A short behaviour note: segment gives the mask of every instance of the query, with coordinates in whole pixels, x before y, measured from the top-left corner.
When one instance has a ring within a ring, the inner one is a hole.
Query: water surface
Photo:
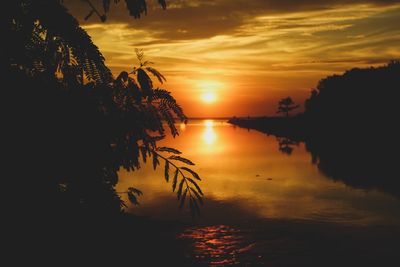
[[[213,214],[211,205],[220,206],[225,203],[230,208],[235,208],[255,217],[281,219],[304,219],[322,221],[363,224],[382,223],[400,223],[400,201],[395,197],[373,189],[369,190],[353,188],[338,181],[333,181],[320,172],[302,143],[291,145],[292,151],[290,155],[281,152],[277,138],[255,131],[236,127],[223,121],[197,120],[180,126],[180,136],[175,139],[168,137],[161,143],[182,150],[183,155],[196,163],[195,170],[202,176],[201,186],[206,196],[206,202],[201,219],[205,221],[220,217],[220,214]],[[175,195],[171,189],[171,184],[165,183],[162,167],[154,173],[151,164],[144,164],[140,170],[132,173],[121,172],[121,180],[118,187],[120,191],[131,185],[142,190],[145,195],[140,199],[141,205],[128,208],[131,212],[156,218],[186,218],[187,214],[178,210]]]
[[[193,256],[201,262],[214,265],[240,264],[244,262],[271,263],[278,259],[278,265],[289,258],[294,260],[309,259],[310,247],[320,248],[320,239],[314,239],[310,236],[321,236],[325,243],[335,244],[341,241],[340,236],[350,236],[355,243],[339,244],[344,249],[338,254],[343,256],[359,243],[365,245],[364,233],[355,231],[367,227],[397,227],[400,223],[400,200],[394,196],[374,189],[353,188],[340,181],[333,180],[321,173],[303,143],[293,143],[252,130],[243,129],[219,120],[196,120],[180,126],[180,136],[175,139],[169,136],[161,144],[182,150],[183,155],[196,163],[195,169],[202,177],[201,187],[205,195],[205,204],[202,208],[201,217],[193,221],[188,211],[178,209],[176,196],[171,189],[171,183],[166,183],[163,176],[163,168],[153,171],[151,164],[144,164],[140,170],[130,173],[121,171],[118,191],[123,191],[130,186],[138,188],[144,192],[138,206],[128,205],[127,212],[156,219],[169,219],[192,223],[178,237],[192,240]],[[390,237],[390,229],[378,235],[379,242],[385,242],[386,234]],[[371,243],[378,242],[374,238]],[[304,233],[311,234],[304,237]]]

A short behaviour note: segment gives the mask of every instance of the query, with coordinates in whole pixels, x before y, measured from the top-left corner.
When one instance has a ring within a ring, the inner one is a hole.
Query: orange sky
[[[161,87],[171,90],[188,115],[198,117],[225,116],[270,115],[275,113],[279,98],[290,96],[301,104],[322,77],[335,73],[340,73],[350,68],[385,64],[391,59],[400,58],[400,2],[395,0],[306,0],[302,1],[282,0],[169,0],[168,10],[163,11],[151,0],[149,14],[138,21],[129,16],[122,0],[118,6],[112,5],[108,22],[102,23],[94,16],[85,22],[83,19],[90,9],[78,0],[64,0],[65,4],[80,21],[105,56],[107,64],[116,76],[122,70],[131,70],[136,63],[135,48],[143,48],[148,59],[156,63],[155,67],[167,77],[167,83]],[[100,1],[93,0],[101,10]]]

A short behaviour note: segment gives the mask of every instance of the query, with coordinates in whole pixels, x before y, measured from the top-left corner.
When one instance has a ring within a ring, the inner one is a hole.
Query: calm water
[[[127,210],[135,214],[157,219],[170,219],[188,222],[194,225],[185,230],[179,237],[191,240],[193,247],[193,256],[201,262],[217,265],[262,261],[266,256],[266,251],[273,257],[283,252],[298,254],[305,246],[299,245],[292,239],[293,233],[286,233],[278,238],[271,235],[277,231],[281,233],[296,226],[302,229],[320,229],[321,233],[328,231],[322,225],[346,227],[396,226],[400,225],[400,199],[383,192],[353,188],[341,182],[331,180],[322,174],[312,162],[311,156],[302,143],[294,145],[290,155],[282,152],[276,138],[256,131],[239,128],[222,121],[198,120],[180,126],[181,134],[174,141],[170,136],[162,143],[183,151],[183,155],[196,163],[195,170],[202,176],[201,186],[206,196],[201,217],[192,222],[189,212],[179,210],[176,196],[171,189],[171,183],[166,183],[163,177],[163,167],[154,172],[150,165],[143,165],[140,171],[129,173],[121,171],[118,191],[122,191],[131,186],[138,188],[144,192],[139,206],[129,206]]]

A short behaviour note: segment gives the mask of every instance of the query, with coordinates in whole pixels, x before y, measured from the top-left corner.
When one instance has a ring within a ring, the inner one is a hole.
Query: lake
[[[139,198],[140,205],[128,205],[125,211],[153,219],[176,220],[189,225],[176,237],[189,240],[191,248],[187,257],[193,257],[196,262],[207,265],[254,264],[277,266],[301,262],[308,265],[320,264],[335,251],[336,259],[330,263],[341,263],[339,259],[348,258],[348,263],[355,262],[359,263],[358,253],[363,254],[373,251],[382,263],[382,257],[388,258],[395,255],[392,244],[393,236],[397,236],[400,224],[400,201],[398,197],[375,189],[354,188],[338,180],[331,179],[321,172],[303,143],[297,143],[284,140],[255,131],[236,127],[222,120],[193,120],[179,126],[181,135],[174,139],[169,136],[159,144],[173,147],[182,151],[184,156],[196,163],[195,169],[202,178],[200,185],[205,195],[205,203],[201,210],[201,217],[192,219],[189,211],[178,209],[176,194],[172,192],[171,183],[165,182],[163,166],[154,171],[150,163],[144,164],[139,171],[131,172],[120,171],[120,180],[116,191],[124,191],[131,186],[140,189],[145,194]],[[375,262],[367,255],[362,258],[367,263]],[[383,242],[378,252],[375,247],[376,242]],[[317,257],[309,257],[315,250],[319,251]],[[357,248],[361,243],[363,248]]]

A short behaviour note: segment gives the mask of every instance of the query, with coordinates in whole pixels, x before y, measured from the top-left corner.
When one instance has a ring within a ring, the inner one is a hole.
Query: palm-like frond
[[[146,70],[155,76],[162,85],[166,80],[166,78],[159,72],[155,69],[151,67],[146,67]]]
[[[196,172],[187,167],[194,165],[191,161],[181,156],[181,152],[175,149],[166,147],[158,148],[156,143],[165,137],[165,128],[169,128],[173,136],[179,134],[174,122],[177,116],[182,122],[187,120],[182,109],[168,90],[153,88],[153,76],[161,83],[166,81],[165,77],[155,69],[147,66],[153,62],[145,61],[143,51],[137,51],[140,66],[131,73],[123,72],[114,80],[110,70],[106,67],[104,58],[87,33],[79,27],[78,23],[57,0],[44,0],[38,1],[24,0],[6,1],[13,12],[5,17],[9,38],[15,46],[10,46],[6,64],[13,70],[24,73],[28,79],[40,77],[45,83],[49,83],[54,91],[72,91],[66,95],[85,99],[91,107],[79,109],[82,117],[95,118],[102,127],[100,148],[106,143],[105,151],[112,154],[100,169],[94,172],[100,176],[99,182],[107,195],[120,204],[120,200],[114,189],[118,181],[118,171],[121,167],[129,171],[137,170],[140,166],[140,156],[145,163],[150,157],[154,168],[160,167],[160,161],[165,160],[164,176],[168,183],[171,179],[173,192],[178,187],[177,194],[181,206],[187,205],[196,213],[203,194],[196,182],[201,179]],[[146,11],[145,1],[125,1],[139,12],[134,14],[139,15]],[[137,205],[141,191],[131,188],[126,192],[130,200]],[[110,1],[102,1],[105,13],[109,10]],[[68,185],[64,184],[64,191],[68,191]],[[165,1],[158,2],[165,8]],[[52,95],[45,99],[54,100]],[[65,117],[76,119],[74,115]],[[172,155],[163,157],[162,153]],[[42,97],[39,91],[37,99]]]
[[[203,202],[202,198],[203,193],[197,182],[201,180],[199,175],[188,166],[195,166],[192,161],[182,156],[180,151],[173,148],[165,147],[157,147],[157,141],[163,138],[165,130],[164,121],[174,137],[177,135],[178,131],[175,125],[175,115],[184,123],[187,119],[182,109],[169,91],[162,89],[153,89],[153,83],[147,72],[151,73],[158,79],[165,81],[164,76],[154,68],[143,67],[143,63],[144,53],[140,50],[136,50],[140,66],[135,68],[131,75],[126,72],[122,72],[117,78],[114,83],[114,98],[119,109],[124,112],[124,116],[128,116],[140,120],[140,123],[136,123],[135,134],[136,140],[141,143],[140,149],[143,161],[147,161],[151,156],[153,168],[156,169],[160,164],[160,160],[165,160],[164,177],[167,182],[172,178],[172,191],[176,191],[180,207],[188,206],[192,212],[193,216],[199,213],[199,207]],[[127,198],[131,199],[132,203],[137,204],[136,196],[132,195]],[[138,91],[141,95],[138,97],[128,97]],[[136,128],[139,124],[143,128]],[[139,166],[133,166],[130,168],[136,168]],[[182,163],[184,166],[177,165]],[[169,154],[169,157],[163,154]]]
[[[80,27],[78,23],[58,1],[24,1],[16,1],[16,8],[19,8],[21,13],[28,13],[24,16],[17,15],[10,17],[15,27],[18,25],[19,30],[15,32],[15,36],[29,36],[25,42],[26,49],[18,52],[25,54],[26,60],[21,60],[20,57],[14,57],[14,64],[18,65],[30,72],[36,70],[28,62],[35,62],[36,67],[41,66],[41,71],[45,71],[51,75],[55,75],[56,71],[64,72],[72,67],[78,66],[84,72],[85,78],[98,84],[105,84],[110,82],[112,78],[111,71],[106,67],[104,58],[85,30]]]

